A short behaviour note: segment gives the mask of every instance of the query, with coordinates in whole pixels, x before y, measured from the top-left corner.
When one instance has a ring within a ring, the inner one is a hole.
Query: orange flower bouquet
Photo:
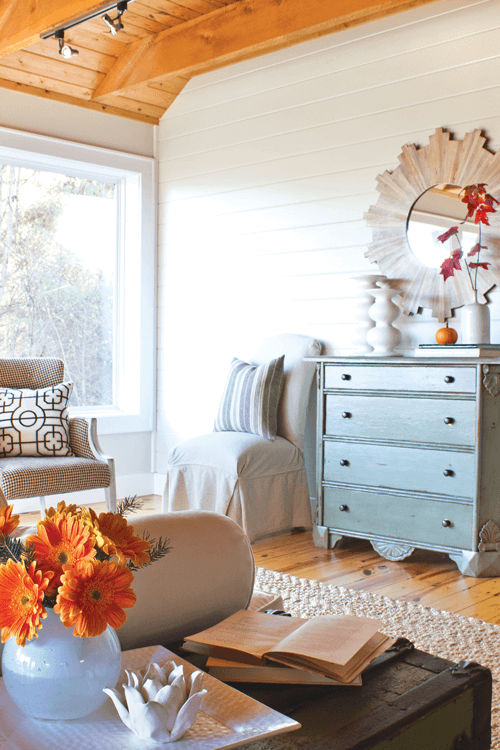
[[[149,540],[138,537],[125,518],[125,514],[140,507],[135,498],[126,498],[119,506],[117,513],[96,513],[91,509],[58,503],[57,509],[50,508],[45,517],[37,523],[37,533],[29,535],[22,541],[12,535],[19,523],[19,515],[13,515],[13,506],[0,506],[0,626],[2,644],[14,636],[19,647],[38,637],[38,631],[47,615],[47,608],[52,608],[67,628],[74,627],[73,634],[82,638],[98,636],[106,630],[108,625],[115,629],[120,628],[126,620],[125,610],[134,606],[137,597],[131,587],[135,570],[151,563],[169,553],[168,540]]]

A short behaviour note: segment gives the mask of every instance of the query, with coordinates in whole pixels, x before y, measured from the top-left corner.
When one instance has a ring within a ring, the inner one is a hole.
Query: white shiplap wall
[[[379,271],[363,257],[372,234],[363,221],[364,212],[377,201],[376,175],[395,166],[403,143],[426,144],[437,126],[447,129],[458,139],[475,128],[481,128],[491,150],[500,149],[500,6],[498,0],[446,0],[235,65],[193,79],[162,119],[159,130],[160,187],[159,222],[159,346],[157,472],[165,471],[167,449],[180,439],[210,430],[231,356],[250,356],[255,344],[265,336],[281,332],[305,333],[323,340],[327,353],[351,354],[355,333],[356,273]],[[438,325],[426,310],[423,315],[398,319],[406,352],[423,342],[432,342]],[[494,291],[491,295],[493,340],[500,340],[500,296]]]

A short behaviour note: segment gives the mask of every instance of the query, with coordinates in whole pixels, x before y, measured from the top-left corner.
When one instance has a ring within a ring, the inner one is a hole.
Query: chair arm
[[[98,440],[97,433],[97,422],[96,418],[87,419],[83,417],[74,417],[69,420],[70,445],[72,452],[79,458],[95,459],[107,463],[111,458],[103,453]]]
[[[171,550],[165,557],[137,571],[132,586],[137,596],[135,607],[126,610],[127,621],[116,631],[123,650],[151,645],[170,645],[191,634],[215,624],[236,611],[248,607],[252,596],[254,580],[254,558],[248,539],[238,525],[228,517],[209,511],[181,511],[172,513],[127,517],[139,537],[145,533],[156,539],[168,539]]]

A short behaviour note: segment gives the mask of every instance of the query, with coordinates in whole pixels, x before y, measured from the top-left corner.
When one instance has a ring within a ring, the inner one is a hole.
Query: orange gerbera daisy
[[[13,505],[4,505],[0,507],[0,535],[8,536],[16,529],[19,524],[20,515],[12,515],[13,509]]]
[[[47,616],[46,611],[42,604],[44,593],[49,584],[50,576],[44,577],[41,570],[36,570],[36,563],[32,562],[27,571],[23,564],[9,559],[4,565],[0,566],[0,617],[1,639],[2,643],[14,635],[18,646],[24,646],[26,641],[38,636],[37,629],[42,627],[40,620]]]
[[[141,567],[151,559],[148,550],[151,550],[151,543],[134,534],[134,527],[128,524],[125,518],[120,514],[109,513],[101,513],[98,518],[99,533],[97,535],[97,544],[108,554],[112,556],[116,556],[121,564],[125,563],[127,558],[131,560],[134,565]],[[104,542],[101,546],[99,537],[104,538]]]
[[[132,607],[136,602],[136,595],[130,587],[134,577],[130,569],[113,561],[86,560],[76,564],[75,566],[65,565],[54,611],[60,615],[61,620],[67,628],[74,626],[74,635],[82,637],[94,637],[104,632],[108,624],[116,629],[122,626],[126,619],[124,609]]]
[[[26,538],[26,543],[34,546],[38,566],[43,572],[52,571],[54,575],[47,595],[52,595],[60,584],[63,566],[67,564],[74,564],[79,561],[93,558],[95,554],[95,537],[91,529],[82,522],[78,517],[65,513],[56,513],[50,518],[45,518],[37,523],[37,534],[31,535]]]
[[[59,501],[57,504],[57,508],[51,507],[46,511],[46,517],[53,517],[58,513],[62,514],[62,513],[66,514],[75,515],[79,506],[75,504],[66,505],[65,501]]]

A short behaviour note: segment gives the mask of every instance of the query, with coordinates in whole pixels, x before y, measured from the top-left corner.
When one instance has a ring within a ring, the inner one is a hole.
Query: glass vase
[[[72,628],[66,628],[52,609],[47,608],[47,617],[38,633],[38,638],[26,642],[25,646],[17,646],[15,638],[11,638],[5,643],[2,656],[2,670],[5,687],[10,697],[25,714],[34,718],[43,719],[64,720],[81,718],[98,709],[108,698],[103,691],[103,687],[114,687],[118,679],[121,666],[121,649],[116,633],[109,625],[103,635],[87,638],[74,637]]]
[[[466,344],[490,344],[490,311],[488,305],[476,301],[462,307],[461,314],[461,343]]]

